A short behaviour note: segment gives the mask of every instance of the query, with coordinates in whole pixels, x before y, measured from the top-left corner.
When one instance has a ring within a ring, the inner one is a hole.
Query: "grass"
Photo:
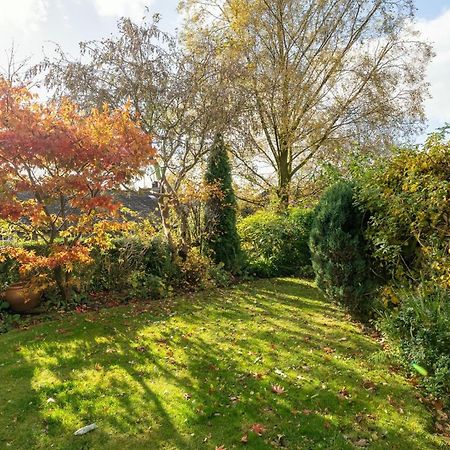
[[[380,345],[347,320],[343,311],[325,301],[310,283],[294,279],[279,279],[242,285],[230,290],[220,290],[157,303],[140,303],[83,314],[74,314],[24,330],[10,332],[0,337],[0,448],[27,449],[214,449],[221,446],[225,448],[349,449],[361,447],[373,449],[434,449],[445,445],[427,431],[431,417],[404,378],[379,360]],[[99,428],[83,436],[73,436],[75,430],[94,421]]]

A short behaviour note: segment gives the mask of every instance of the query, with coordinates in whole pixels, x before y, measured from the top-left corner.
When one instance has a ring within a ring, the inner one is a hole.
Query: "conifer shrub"
[[[365,216],[354,202],[354,192],[352,184],[342,181],[330,188],[325,192],[316,209],[309,241],[312,258],[312,264],[319,288],[332,300],[342,303],[353,313],[365,319],[371,311],[372,296],[376,283],[371,271],[371,259],[368,252],[368,245],[364,236],[367,220]]]
[[[231,272],[238,272],[241,262],[241,250],[239,237],[236,226],[236,200],[233,188],[232,181],[231,167],[228,155],[228,150],[221,134],[217,135],[209,154],[205,179],[206,183],[214,187],[212,193],[206,201],[205,214],[205,244],[207,252],[216,264],[222,264],[225,269]]]

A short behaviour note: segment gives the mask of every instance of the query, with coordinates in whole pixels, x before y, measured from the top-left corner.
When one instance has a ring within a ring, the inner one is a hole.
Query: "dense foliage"
[[[42,104],[25,87],[16,87],[0,78],[0,219],[6,222],[17,235],[36,240],[46,245],[46,252],[40,255],[23,247],[5,246],[0,248],[2,257],[14,257],[19,264],[22,277],[43,286],[56,282],[63,297],[68,301],[76,281],[72,277],[75,267],[89,264],[91,247],[106,244],[108,232],[114,232],[124,225],[117,220],[120,204],[111,196],[111,191],[131,181],[153,162],[154,152],[149,136],[144,134],[132,119],[127,109],[110,111],[106,106],[101,110],[94,110],[89,114],[81,113],[76,105],[67,100],[57,104]]]
[[[422,149],[403,149],[390,160],[381,161],[366,169],[357,177],[358,187],[358,201],[360,208],[370,211],[370,219],[365,234],[374,257],[388,275],[387,284],[379,293],[387,310],[378,324],[384,333],[398,344],[404,361],[409,365],[418,365],[426,370],[422,383],[430,393],[447,399],[450,391],[450,360],[449,356],[450,338],[450,145],[444,130],[430,136]]]
[[[401,350],[404,359],[410,371],[415,373],[414,367],[421,366],[426,372],[421,382],[429,393],[449,403],[450,396],[450,291],[438,287],[428,288],[423,287],[414,291],[400,291],[399,296],[399,306],[383,316],[379,323],[381,330],[393,340]]]
[[[129,298],[147,299],[163,297],[174,291],[192,291],[216,285],[227,285],[229,281],[227,273],[212,261],[195,250],[191,250],[185,258],[173,257],[168,243],[162,236],[156,235],[151,237],[132,233],[127,233],[119,239],[115,239],[110,247],[106,249],[96,249],[93,256],[94,262],[84,276],[88,279],[89,289],[93,292],[105,291],[112,292],[120,292],[124,297]]]
[[[445,140],[445,134],[436,133],[429,138],[422,150],[403,150],[391,160],[383,161],[366,171],[359,182],[360,186],[358,202],[370,212],[371,217],[368,224],[367,236],[373,247],[375,257],[386,266],[395,280],[403,280],[414,283],[423,278],[450,289],[450,142]]]
[[[312,220],[312,211],[298,208],[291,208],[282,214],[271,211],[260,211],[243,219],[239,222],[238,227],[242,242],[242,246],[247,258],[248,268],[251,274],[263,277],[294,275],[310,276],[312,274],[310,253],[308,245],[309,234]]]
[[[353,312],[359,315],[366,314],[370,309],[375,285],[372,273],[371,263],[364,234],[367,219],[354,203],[354,195],[353,186],[346,182],[339,182],[328,190],[323,196],[316,210],[310,237],[310,246],[312,257],[312,262],[318,286],[323,290],[328,297],[344,304]]]
[[[207,249],[216,263],[222,263],[226,270],[235,271],[238,269],[241,261],[241,253],[239,237],[236,226],[236,200],[233,188],[230,162],[228,155],[228,150],[224,142],[223,137],[219,134],[216,138],[209,154],[205,176],[205,180],[207,184],[216,187],[206,201],[205,216],[205,228],[206,232],[205,241]]]

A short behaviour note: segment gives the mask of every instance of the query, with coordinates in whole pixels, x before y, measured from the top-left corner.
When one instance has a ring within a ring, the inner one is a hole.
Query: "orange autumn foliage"
[[[124,226],[117,221],[121,205],[112,197],[111,192],[132,181],[154,162],[155,151],[150,138],[131,118],[128,108],[112,110],[105,106],[87,113],[80,111],[76,104],[64,99],[61,103],[43,103],[26,88],[14,86],[0,77],[0,219],[6,221],[20,235],[28,239],[38,240],[46,246],[46,256],[38,256],[32,251],[2,247],[0,251],[3,256],[14,257],[19,263],[23,275],[46,269],[49,273],[60,268],[67,275],[76,263],[87,264],[92,245],[102,245],[109,230],[114,231]]]

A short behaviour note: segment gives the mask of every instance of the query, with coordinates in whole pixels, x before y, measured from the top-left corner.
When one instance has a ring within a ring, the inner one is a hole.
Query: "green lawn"
[[[428,432],[431,418],[408,383],[378,358],[381,345],[361,333],[359,327],[347,321],[342,310],[324,301],[312,284],[296,279],[279,279],[242,285],[233,289],[203,293],[168,302],[140,303],[83,314],[74,314],[24,330],[0,335],[0,448],[25,449],[203,449],[228,448],[348,449],[362,447],[373,449],[439,449],[439,440]],[[76,429],[94,421],[99,428],[85,436],[73,436]]]

